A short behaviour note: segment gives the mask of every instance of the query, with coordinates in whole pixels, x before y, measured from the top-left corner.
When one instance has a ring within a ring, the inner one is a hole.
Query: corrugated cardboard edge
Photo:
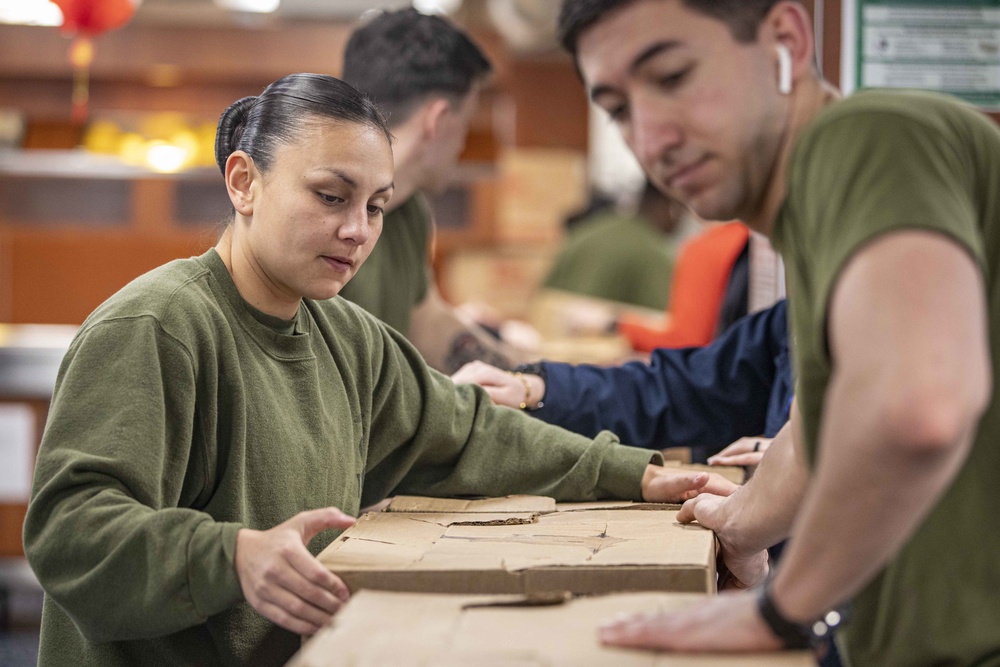
[[[417,593],[506,594],[527,595],[564,592],[580,595],[647,591],[701,593],[712,593],[716,592],[714,559],[708,567],[695,565],[653,566],[607,566],[577,565],[531,568],[516,571],[502,570],[424,570],[370,571],[357,570],[337,571],[337,575],[351,591],[374,590]]]
[[[517,514],[524,513],[548,513],[556,510],[556,501],[549,497],[525,495],[513,495],[505,497],[473,499],[439,498],[415,496],[396,496],[384,511],[391,512],[420,513],[490,513],[494,514],[505,513]]]

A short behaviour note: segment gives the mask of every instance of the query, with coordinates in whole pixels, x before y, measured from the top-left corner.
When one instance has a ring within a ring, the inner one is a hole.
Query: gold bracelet
[[[519,405],[520,410],[526,410],[528,406],[528,401],[530,400],[531,388],[528,380],[523,375],[521,372],[515,372],[512,374],[523,383],[525,390],[524,398]]]

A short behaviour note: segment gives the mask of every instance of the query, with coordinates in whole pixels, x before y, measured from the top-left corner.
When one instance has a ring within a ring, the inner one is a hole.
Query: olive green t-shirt
[[[775,225],[773,240],[785,259],[798,396],[811,457],[815,458],[823,416],[823,406],[832,368],[827,346],[826,312],[839,272],[864,245],[880,235],[910,228],[938,232],[968,251],[983,271],[987,292],[994,383],[1000,378],[1000,195],[1000,131],[987,117],[954,99],[930,93],[866,91],[831,105],[806,129],[794,148],[789,171],[788,195]],[[978,430],[972,450],[957,478],[896,557],[853,601],[853,618],[839,639],[852,666],[1000,665],[1000,496],[995,487],[1000,476],[1000,395],[995,394]]]
[[[404,335],[408,335],[412,309],[426,298],[428,287],[428,266],[431,236],[431,217],[427,203],[421,195],[414,195],[400,206],[385,215],[382,233],[369,257],[349,282],[341,289],[340,296],[360,306]]]
[[[611,212],[581,223],[569,233],[562,249],[544,283],[548,287],[657,310],[665,309],[668,302],[676,248],[668,236],[655,230],[643,219]]]

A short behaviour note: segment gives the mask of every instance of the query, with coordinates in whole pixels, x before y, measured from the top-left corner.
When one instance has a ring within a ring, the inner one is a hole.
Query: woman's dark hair
[[[229,156],[236,150],[245,151],[263,173],[271,166],[276,146],[291,142],[303,125],[320,117],[370,126],[383,132],[388,140],[393,140],[383,114],[368,97],[343,81],[327,75],[301,73],[286,76],[268,85],[259,96],[242,98],[228,107],[221,116],[217,128],[215,148],[216,161],[223,174]]]

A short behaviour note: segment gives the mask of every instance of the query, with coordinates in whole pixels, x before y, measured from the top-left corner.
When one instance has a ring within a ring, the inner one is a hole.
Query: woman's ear
[[[259,175],[251,157],[243,151],[233,151],[226,162],[225,179],[228,194],[235,211],[244,216],[250,216],[253,212],[254,190],[253,185],[254,181]]]

